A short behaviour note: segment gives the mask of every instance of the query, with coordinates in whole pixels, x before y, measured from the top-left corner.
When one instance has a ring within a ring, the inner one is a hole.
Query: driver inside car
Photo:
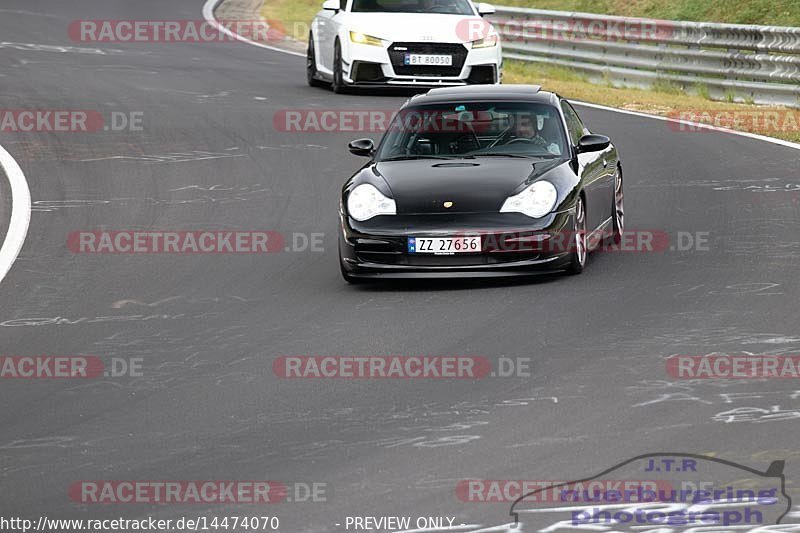
[[[549,153],[557,156],[561,154],[561,149],[557,139],[558,133],[553,131],[553,119],[548,117],[542,117],[542,129],[538,128],[539,117],[535,115],[524,114],[520,114],[513,120],[513,124],[508,128],[507,133],[502,135],[498,138],[499,144],[504,145],[522,144],[529,143],[536,146],[544,147]]]
[[[546,147],[550,144],[542,135],[542,131],[537,128],[538,120],[534,120],[530,115],[519,115],[514,122],[508,141],[504,144],[508,144],[517,141],[524,140],[537,145]]]

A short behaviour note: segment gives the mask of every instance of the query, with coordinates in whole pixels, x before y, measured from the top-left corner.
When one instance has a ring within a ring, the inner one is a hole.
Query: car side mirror
[[[479,3],[477,6],[478,14],[481,16],[492,15],[496,13],[496,9],[493,5],[486,3]]]
[[[355,140],[350,142],[348,146],[350,152],[355,155],[360,156],[370,157],[373,155],[375,147],[372,139],[367,138]]]
[[[340,0],[327,0],[323,3],[322,8],[324,10],[337,11],[337,13],[340,9],[341,5]]]
[[[587,153],[605,150],[611,144],[611,140],[607,136],[592,134],[582,136],[576,149],[578,153]]]

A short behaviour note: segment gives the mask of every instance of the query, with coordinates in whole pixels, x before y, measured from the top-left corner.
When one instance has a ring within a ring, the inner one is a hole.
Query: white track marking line
[[[0,164],[10,184],[12,200],[12,210],[7,234],[0,250],[0,281],[2,281],[11,268],[23,246],[26,237],[31,215],[31,200],[29,188],[23,172],[15,159],[0,145]]]
[[[699,128],[711,130],[717,132],[732,134],[800,150],[800,144],[785,140],[752,133],[734,130],[717,126],[668,117],[643,113],[616,108],[580,101],[571,100],[569,101],[577,105],[595,109],[614,112],[645,118],[686,125]]]
[[[574,100],[569,100],[577,105],[612,112],[685,125],[731,134],[800,150],[800,144],[784,140],[756,134],[723,128],[716,126],[678,119],[632,111],[596,104]],[[237,34],[219,24],[214,17],[214,9],[224,0],[207,0],[203,8],[203,14],[206,20],[217,29],[240,41],[263,48],[300,57],[307,57],[303,54],[266,45],[252,41]]]
[[[203,15],[206,21],[216,29],[235,39],[248,44],[262,48],[305,58],[307,56],[301,53],[287,50],[259,43],[246,38],[234,32],[220,24],[216,19],[214,15],[214,11],[219,4],[221,4],[222,0],[207,0],[203,7]]]

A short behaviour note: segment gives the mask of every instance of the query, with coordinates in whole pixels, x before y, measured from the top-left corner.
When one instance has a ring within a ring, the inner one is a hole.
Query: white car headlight
[[[350,37],[351,41],[358,44],[362,44],[374,46],[383,46],[383,40],[379,38],[369,35],[364,34],[360,32],[350,31]]]
[[[493,33],[488,36],[482,39],[472,41],[472,49],[492,47],[496,46],[498,42],[498,37],[496,33]]]
[[[558,194],[554,185],[548,181],[542,180],[534,183],[518,194],[507,198],[499,212],[511,212],[522,213],[533,218],[540,218],[551,212],[555,206]]]
[[[394,200],[386,197],[374,186],[370,184],[361,184],[351,191],[348,197],[347,204],[349,215],[359,222],[365,221],[378,215],[396,215],[396,204]]]

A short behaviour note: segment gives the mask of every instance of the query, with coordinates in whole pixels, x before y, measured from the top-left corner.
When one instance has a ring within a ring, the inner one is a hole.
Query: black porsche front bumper
[[[342,271],[352,278],[387,278],[511,277],[558,272],[568,267],[573,249],[570,236],[573,225],[573,212],[569,210],[535,220],[521,214],[502,213],[482,214],[447,214],[380,216],[361,224],[340,213],[341,231],[339,242]],[[410,237],[460,237],[479,236],[481,240],[481,253],[428,254],[409,253],[408,241]]]

